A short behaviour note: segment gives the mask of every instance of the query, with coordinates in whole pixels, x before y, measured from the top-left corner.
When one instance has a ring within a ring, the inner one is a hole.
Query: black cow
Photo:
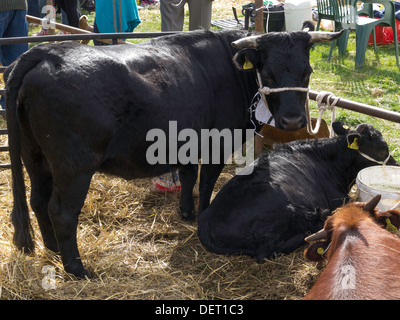
[[[244,254],[256,257],[258,262],[273,257],[275,253],[289,253],[303,244],[306,232],[315,232],[321,229],[328,215],[348,200],[348,192],[359,171],[365,167],[377,165],[375,161],[367,160],[368,156],[381,163],[387,159],[389,164],[397,164],[389,154],[387,144],[380,133],[369,124],[361,124],[354,130],[346,130],[340,122],[335,122],[333,128],[339,136],[331,138],[297,141],[286,144],[276,145],[270,153],[266,153],[256,160],[251,174],[247,175],[243,174],[235,176],[223,186],[209,207],[198,216],[198,234],[203,245],[212,251],[221,254]]]
[[[185,128],[191,128],[199,134],[201,129],[238,129],[251,128],[248,111],[249,104],[257,91],[255,67],[260,71],[263,79],[271,87],[307,87],[311,70],[309,62],[309,49],[313,42],[333,40],[339,33],[311,33],[303,32],[262,35],[245,38],[245,31],[209,32],[204,31],[161,37],[142,44],[100,47],[85,46],[74,42],[40,45],[31,49],[6,71],[6,101],[13,183],[14,206],[12,216],[15,231],[14,242],[17,247],[28,252],[33,250],[22,170],[21,156],[31,180],[31,205],[36,215],[46,247],[61,254],[65,270],[79,277],[87,275],[80,260],[76,239],[78,218],[88,190],[92,175],[97,171],[119,176],[126,179],[154,176],[179,168],[182,191],[180,208],[183,218],[193,219],[192,189],[197,178],[197,164],[190,163],[185,165],[178,163],[150,164],[145,153],[153,143],[145,138],[151,129],[159,128],[169,136],[169,121],[176,121],[178,133]],[[272,93],[268,98],[278,126],[284,129],[297,129],[305,126],[304,92]],[[213,187],[224,165],[224,160],[216,164],[203,165],[201,170],[199,212],[208,207]],[[240,72],[232,62],[232,57],[241,70],[244,63],[250,72]],[[177,141],[178,148],[184,143]]]

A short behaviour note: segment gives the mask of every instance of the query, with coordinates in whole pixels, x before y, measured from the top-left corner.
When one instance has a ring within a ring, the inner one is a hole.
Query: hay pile
[[[254,259],[246,256],[221,256],[206,251],[198,241],[196,224],[182,221],[177,213],[179,193],[151,193],[149,179],[136,180],[128,182],[121,179],[98,174],[94,176],[80,219],[78,234],[78,243],[83,262],[94,276],[91,280],[76,280],[64,272],[59,257],[44,248],[36,220],[33,213],[31,217],[35,233],[36,250],[34,256],[24,256],[12,246],[13,229],[8,215],[12,207],[10,170],[2,170],[0,174],[0,299],[297,299],[302,298],[317,278],[320,272],[313,263],[306,262],[303,257],[303,247],[289,255],[283,255],[263,264],[257,264]],[[44,290],[42,283],[43,275],[42,268],[47,265],[54,266],[56,271],[56,289]],[[215,189],[217,190],[234,175],[234,167],[227,167],[221,176]],[[27,179],[28,193],[29,197],[29,180]]]

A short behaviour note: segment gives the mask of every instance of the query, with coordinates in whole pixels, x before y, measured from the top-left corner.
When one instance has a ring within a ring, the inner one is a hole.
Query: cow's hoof
[[[190,222],[195,220],[195,215],[193,211],[181,211],[181,216],[183,220]]]
[[[89,271],[88,271],[82,267],[77,267],[73,268],[69,267],[65,267],[65,271],[70,274],[71,274],[77,278],[79,280],[87,278],[92,278],[92,276]]]

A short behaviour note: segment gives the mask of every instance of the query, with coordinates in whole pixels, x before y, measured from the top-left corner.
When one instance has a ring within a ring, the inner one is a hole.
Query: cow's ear
[[[347,126],[346,126],[342,123],[338,121],[332,123],[332,127],[334,131],[337,135],[345,135],[347,134],[349,130],[348,130]]]
[[[358,140],[361,136],[360,134],[354,131],[353,131],[347,135],[348,148],[356,150],[360,149],[359,148]]]
[[[330,243],[327,241],[319,241],[309,245],[309,247],[305,250],[304,254],[305,258],[309,260],[310,261],[314,261],[319,262],[317,261],[322,261],[325,259],[324,256],[325,251]]]
[[[390,210],[385,212],[377,214],[376,219],[377,223],[379,224],[388,231],[394,233],[398,231],[400,227],[400,211],[398,210]]]
[[[233,56],[233,61],[237,69],[246,71],[250,70],[254,70],[257,66],[258,62],[258,58],[257,51],[256,49],[246,48],[245,48],[236,53],[234,57]]]

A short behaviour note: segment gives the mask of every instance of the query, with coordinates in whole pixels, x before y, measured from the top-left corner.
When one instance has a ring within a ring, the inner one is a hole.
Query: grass
[[[156,194],[149,191],[149,179],[138,179],[133,182],[97,174],[93,178],[80,218],[78,233],[78,244],[84,263],[95,276],[89,280],[76,281],[64,272],[59,257],[44,249],[36,219],[32,216],[33,227],[36,235],[36,253],[32,256],[23,256],[11,245],[13,232],[9,216],[12,204],[11,189],[11,175],[9,170],[2,170],[0,176],[0,299],[222,299],[235,300],[252,299],[301,299],[322,272],[320,267],[305,260],[303,256],[303,247],[290,254],[278,256],[259,265],[251,257],[217,255],[207,251],[198,241],[196,225],[182,221],[177,214],[179,194]],[[353,33],[349,42],[348,55],[339,59],[335,50],[331,63],[327,61],[330,44],[318,44],[311,52],[311,64],[314,70],[309,88],[318,91],[330,91],[340,97],[400,112],[399,89],[400,75],[395,63],[392,45],[379,47],[378,57],[368,48],[365,67],[358,70],[354,69],[355,38]],[[351,125],[369,121],[382,131],[396,158],[400,161],[399,142],[399,124],[344,110],[338,110],[336,119]],[[157,7],[146,7],[139,12],[142,22],[135,32],[160,31],[160,13]],[[213,19],[232,18],[231,5],[239,8],[249,0],[214,0],[213,5]],[[56,268],[56,290],[45,290],[42,286],[42,266],[51,265]],[[218,180],[213,196],[218,192],[219,188],[233,176],[234,168],[227,166]],[[30,27],[30,34],[39,31],[38,27]],[[25,175],[28,195],[30,190],[29,181]],[[91,14],[88,21],[93,22],[95,14]],[[188,29],[187,12],[184,30]],[[329,122],[330,115],[328,111],[325,117]],[[312,114],[316,114],[315,102]],[[5,143],[4,135],[0,140]]]
[[[400,92],[399,88],[400,80],[400,73],[396,63],[393,44],[378,46],[378,54],[374,53],[373,46],[368,47],[364,65],[359,69],[355,69],[354,65],[355,53],[355,33],[351,33],[346,56],[342,57],[338,56],[337,47],[333,52],[331,61],[327,62],[330,46],[330,44],[319,44],[312,50],[310,58],[314,71],[310,85],[310,89],[318,91],[329,91],[340,97],[377,107],[397,112],[400,112]],[[360,123],[367,122],[372,124],[382,132],[389,145],[390,150],[398,162],[400,158],[399,124],[343,109],[337,108],[336,120],[341,121],[350,126],[354,126]]]

